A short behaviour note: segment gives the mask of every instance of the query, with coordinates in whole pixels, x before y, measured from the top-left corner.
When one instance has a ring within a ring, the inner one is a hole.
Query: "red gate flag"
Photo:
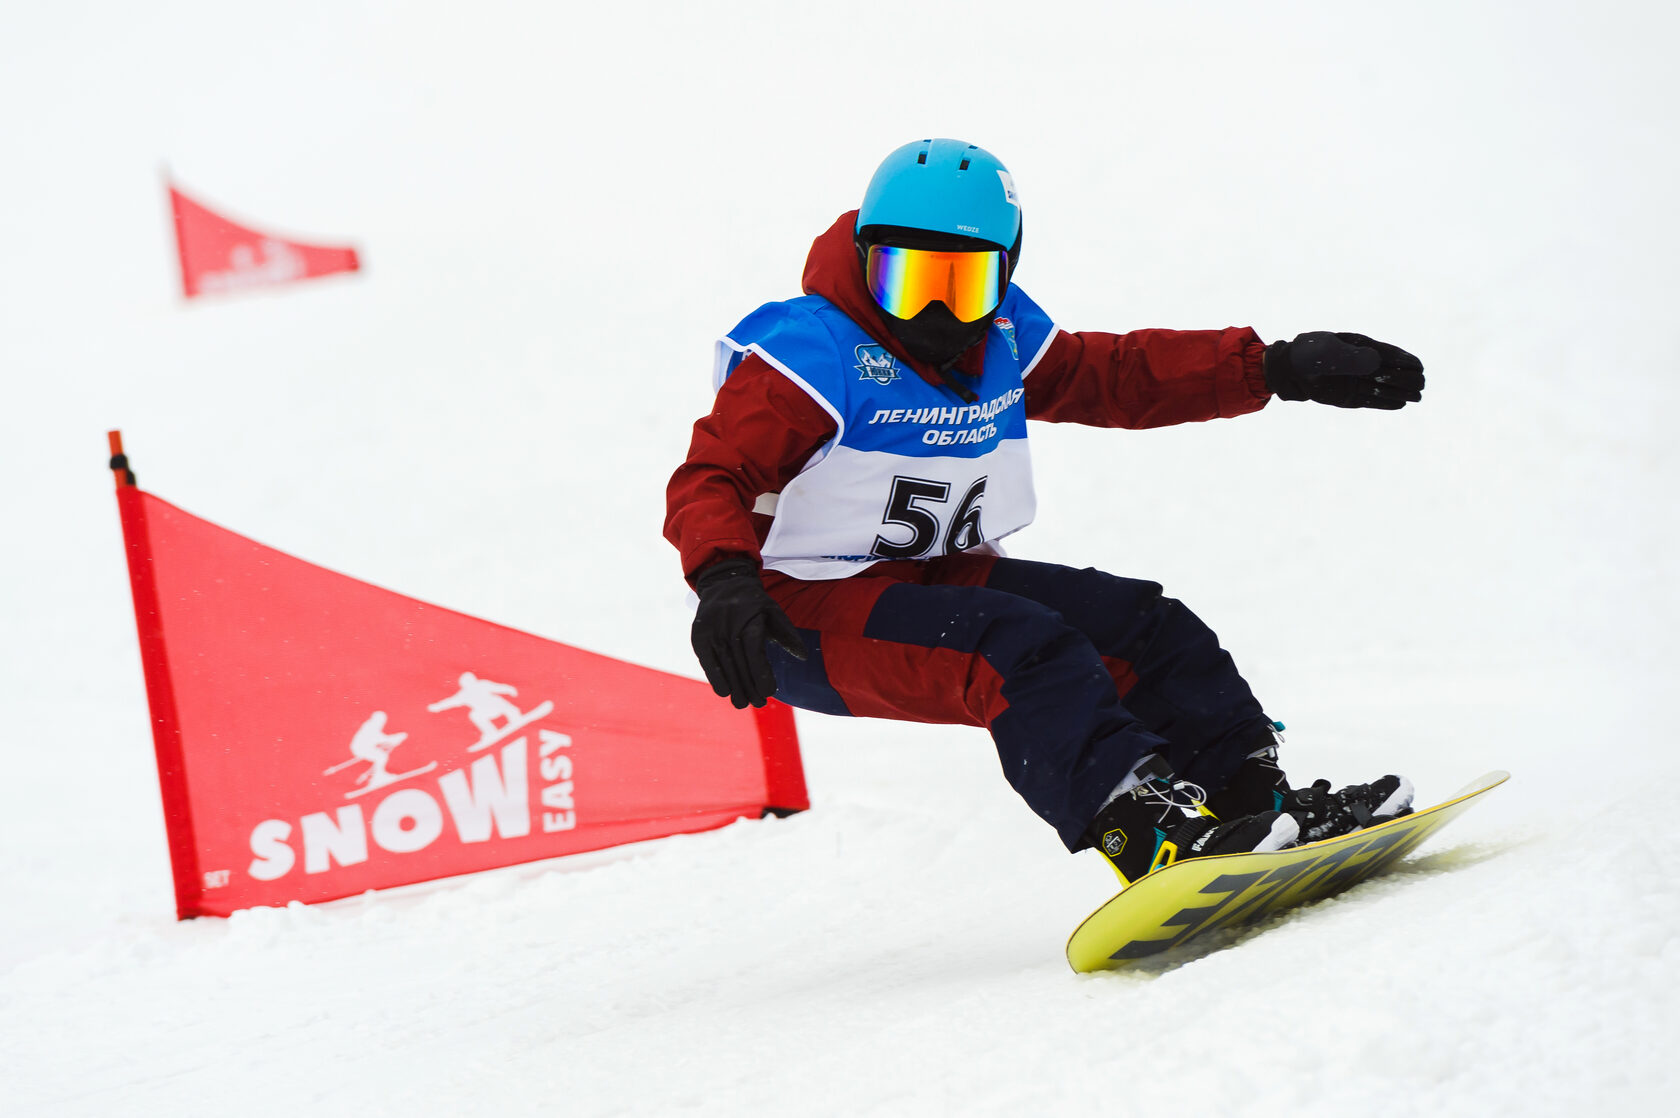
[[[115,431],[111,443],[180,918],[225,915],[245,907],[329,900],[365,891],[720,826],[742,818],[809,807],[791,707],[736,711],[700,681],[623,662],[408,598],[302,561],[184,512],[136,486]]]
[[[188,297],[279,285],[308,278],[359,270],[359,259],[355,248],[314,246],[247,228],[215,213],[181,193],[172,183],[168,185],[180,262],[184,296]]]

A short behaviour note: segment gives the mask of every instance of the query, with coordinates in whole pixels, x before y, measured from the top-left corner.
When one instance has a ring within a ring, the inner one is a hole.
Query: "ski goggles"
[[[1000,305],[1007,279],[1007,253],[1003,250],[946,252],[881,245],[871,245],[865,259],[865,280],[874,299],[888,314],[900,319],[911,319],[933,301],[942,301],[958,320],[973,323]]]

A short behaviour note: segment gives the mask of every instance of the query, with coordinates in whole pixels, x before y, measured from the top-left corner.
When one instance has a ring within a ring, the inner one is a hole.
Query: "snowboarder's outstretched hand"
[[[768,643],[775,642],[798,660],[805,660],[809,652],[789,618],[765,591],[756,564],[746,559],[724,559],[706,568],[696,577],[695,588],[700,600],[691,632],[692,645],[707,678],[718,695],[730,698],[735,708],[762,707],[778,686],[769,660]]]
[[[1420,400],[1425,381],[1421,360],[1400,348],[1359,334],[1318,331],[1301,334],[1292,341],[1275,342],[1266,350],[1264,370],[1268,388],[1282,400],[1308,400],[1340,407],[1394,410]]]

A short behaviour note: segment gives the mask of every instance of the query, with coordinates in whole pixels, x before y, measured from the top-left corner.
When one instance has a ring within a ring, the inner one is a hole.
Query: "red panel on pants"
[[[999,673],[980,654],[878,640],[862,636],[881,593],[892,583],[984,587],[996,562],[992,555],[959,554],[928,561],[886,561],[843,580],[802,581],[771,570],[763,572],[766,588],[798,628],[820,631],[828,681],[854,716],[948,724],[987,726],[1008,707]],[[1122,697],[1138,682],[1132,664],[1122,659],[1102,657]]]

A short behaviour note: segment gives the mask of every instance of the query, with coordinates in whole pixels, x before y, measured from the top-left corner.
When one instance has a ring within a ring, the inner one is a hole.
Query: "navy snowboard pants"
[[[1211,629],[1155,583],[1112,576],[1101,571],[989,556],[960,554],[931,560],[882,562],[848,579],[808,582],[767,570],[764,584],[801,632],[811,655],[802,663],[771,646],[780,701],[830,714],[984,726],[991,732],[1006,778],[1034,811],[1053,826],[1071,851],[1086,846],[1083,833],[1106,800],[1142,755],[1160,751],[1180,775],[1213,791],[1224,786],[1248,752],[1271,741],[1262,709]]]

